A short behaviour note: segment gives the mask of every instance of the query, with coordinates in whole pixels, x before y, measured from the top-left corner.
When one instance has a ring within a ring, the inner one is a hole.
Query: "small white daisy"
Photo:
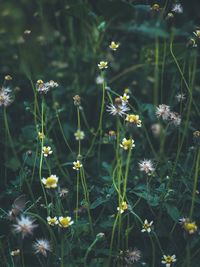
[[[162,259],[161,263],[166,265],[166,267],[171,267],[172,264],[177,261],[176,256],[177,255],[171,255],[173,256],[167,255],[163,255],[163,259]]]
[[[146,218],[143,224],[143,227],[141,231],[142,232],[146,232],[150,233],[152,229],[153,221],[149,222],[147,220]]]
[[[76,140],[83,140],[85,136],[85,133],[79,129],[74,133],[74,135]]]
[[[47,157],[53,153],[53,152],[50,146],[43,146],[42,151],[42,152],[45,158],[46,157]]]

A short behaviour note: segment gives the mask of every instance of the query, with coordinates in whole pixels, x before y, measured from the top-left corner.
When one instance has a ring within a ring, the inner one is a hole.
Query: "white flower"
[[[12,97],[11,96],[9,88],[1,88],[0,91],[0,106],[2,106],[6,107],[10,105],[13,101]]]
[[[46,257],[47,256],[47,252],[50,251],[51,251],[51,247],[49,241],[45,239],[38,239],[34,242],[33,247],[33,248],[35,252],[35,254],[41,254]]]
[[[78,160],[76,161],[74,161],[73,164],[73,166],[74,164],[73,169],[79,171],[82,166],[81,162]]]
[[[128,209],[128,205],[125,200],[124,202],[123,200],[122,204],[121,202],[119,207],[117,207],[117,211],[118,210],[120,214],[124,213],[124,211]]]
[[[185,94],[180,93],[176,95],[176,98],[178,102],[182,102],[187,99],[186,98]]]
[[[74,133],[74,135],[76,140],[83,140],[85,136],[85,133],[79,129]]]
[[[153,221],[152,221],[149,223],[146,218],[143,224],[143,227],[141,231],[142,232],[146,232],[150,233],[152,229]]]
[[[110,45],[109,44],[109,48],[113,50],[114,51],[116,51],[120,44],[113,41],[112,41]]]
[[[183,13],[183,8],[181,4],[179,3],[175,4],[174,4],[172,8],[172,11],[179,14],[182,13]]]
[[[130,110],[126,105],[127,104],[116,105],[110,104],[108,105],[107,106],[107,110],[110,114],[116,116],[114,115],[118,115],[122,117],[122,116],[127,114],[125,113]]]
[[[16,219],[16,224],[13,225],[14,229],[14,232],[19,233],[23,234],[22,235],[22,239],[23,238],[28,235],[32,235],[34,228],[35,228],[38,226],[33,222],[36,221],[27,216],[26,217],[22,215],[21,217]]]
[[[166,267],[171,267],[172,264],[177,261],[176,259],[176,255],[171,255],[173,256],[167,255],[163,255],[163,261],[162,259],[161,263],[166,265]]]
[[[142,171],[146,173],[146,174],[150,172],[153,172],[155,169],[153,164],[151,160],[144,159],[144,160],[139,162],[139,167],[140,171]]]
[[[169,117],[170,121],[176,126],[179,126],[181,123],[181,118],[179,114],[175,112],[170,112]]]
[[[52,217],[48,216],[47,219],[48,224],[52,226],[54,226],[58,224],[58,220],[57,217]]]
[[[123,101],[121,102],[128,103],[128,101],[130,97],[127,93],[124,93],[123,96],[120,96],[120,99]]]
[[[54,88],[58,86],[58,83],[55,82],[51,80],[51,81],[45,83],[41,80],[38,80],[36,84],[36,89],[39,93],[44,94],[42,93],[46,94],[50,89],[50,88]]]
[[[159,119],[161,117],[163,120],[167,120],[169,117],[170,111],[170,107],[168,105],[162,104],[157,107],[156,108],[156,115]]]
[[[63,228],[67,228],[73,224],[75,222],[70,219],[72,218],[68,216],[66,217],[60,216],[59,219],[59,226]]]
[[[42,148],[42,152],[45,157],[47,157],[53,153],[53,152],[50,146],[45,146]]]
[[[122,143],[121,142],[120,147],[124,149],[124,150],[128,150],[133,148],[134,147],[135,147],[134,141],[131,137],[130,139],[123,138]]]
[[[98,66],[100,70],[104,70],[108,68],[108,62],[106,61],[100,61],[100,64],[99,62]]]
[[[52,188],[56,188],[57,186],[58,180],[59,178],[55,175],[50,175],[50,176],[46,178],[42,178],[42,182],[45,186],[45,187],[49,189]]]

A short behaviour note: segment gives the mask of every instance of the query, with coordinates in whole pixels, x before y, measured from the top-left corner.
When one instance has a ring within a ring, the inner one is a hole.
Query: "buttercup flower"
[[[45,179],[46,178],[42,178],[42,182],[45,186],[45,187],[49,189],[52,188],[56,188],[57,186],[58,180],[59,178],[55,175],[50,175],[50,176]]]
[[[146,232],[150,233],[152,229],[153,221],[152,221],[149,223],[146,218],[143,224],[143,227],[141,231],[142,232]]]
[[[123,214],[121,213],[125,213],[123,212],[128,209],[128,204],[124,201],[119,205],[121,206],[117,207],[117,211],[118,209],[119,213]]]
[[[78,160],[75,162],[73,162],[73,166],[74,164],[73,169],[76,170],[80,170],[80,169],[82,166],[81,162]]]
[[[144,159],[144,160],[139,162],[139,167],[140,171],[142,171],[146,173],[146,174],[149,173],[153,172],[155,169],[151,160]]]
[[[135,147],[134,141],[131,137],[130,139],[123,138],[121,145],[120,143],[120,148],[121,146],[124,150],[128,150],[133,148],[134,147]]]
[[[58,220],[57,217],[52,217],[48,216],[47,219],[48,224],[52,226],[54,226],[58,224]]]
[[[172,264],[177,261],[176,259],[176,255],[171,255],[173,256],[167,255],[163,255],[163,259],[162,259],[161,263],[166,265],[166,267],[171,267]]]
[[[169,118],[170,114],[170,107],[168,105],[162,104],[157,107],[156,108],[156,115],[158,118],[162,118],[163,120],[167,120]]]
[[[27,216],[26,217],[22,215],[21,217],[16,219],[16,224],[13,225],[14,229],[14,232],[19,233],[23,234],[22,235],[22,239],[23,238],[28,235],[32,235],[33,233],[34,228],[38,227],[37,226],[37,225],[33,223],[36,221],[31,218]]]
[[[112,41],[110,45],[108,46],[114,51],[116,51],[119,46],[119,43],[117,43],[113,41]]]
[[[133,124],[137,126],[137,127],[141,127],[141,120],[140,120],[138,115],[130,114],[128,114],[125,120],[130,124]]]
[[[11,250],[10,255],[14,257],[20,255],[20,249],[17,249],[12,251]]]
[[[59,219],[59,226],[63,228],[67,228],[73,224],[75,222],[71,220],[71,217],[67,216],[68,217],[64,217],[60,216]]]
[[[51,247],[49,241],[45,239],[37,239],[35,243],[34,241],[33,248],[35,252],[35,254],[41,254],[46,257],[47,256],[47,252],[50,251],[51,251]]]
[[[42,152],[45,157],[47,157],[53,153],[53,152],[50,146],[45,146],[42,148]]]
[[[128,99],[131,97],[126,93],[124,93],[123,96],[120,96],[121,101],[127,103],[128,103]]]
[[[85,133],[79,129],[74,133],[74,135],[76,140],[83,140],[85,136]]]
[[[185,231],[189,234],[193,234],[197,231],[198,227],[197,228],[196,222],[191,221],[189,218],[183,218],[179,220],[180,223]]]
[[[99,62],[98,66],[100,70],[104,70],[108,68],[108,62],[106,61],[100,61],[100,64]]]

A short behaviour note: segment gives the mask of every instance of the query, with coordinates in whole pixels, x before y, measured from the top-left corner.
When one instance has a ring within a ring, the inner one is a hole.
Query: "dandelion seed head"
[[[23,238],[28,235],[32,235],[33,234],[33,230],[37,227],[37,225],[33,223],[36,221],[31,218],[27,216],[23,216],[23,214],[21,217],[16,219],[16,224],[13,225],[14,231],[14,232],[19,233],[23,234],[22,235],[22,239]]]
[[[151,160],[144,159],[144,160],[139,162],[139,167],[140,171],[147,173],[145,174],[151,173],[155,170],[154,166]]]
[[[162,118],[163,120],[167,120],[169,118],[170,114],[170,107],[168,105],[162,104],[157,107],[156,108],[156,115],[158,118]]]
[[[47,252],[51,251],[51,247],[49,241],[45,239],[38,239],[34,242],[33,247],[35,254],[41,254],[46,257],[47,256]]]

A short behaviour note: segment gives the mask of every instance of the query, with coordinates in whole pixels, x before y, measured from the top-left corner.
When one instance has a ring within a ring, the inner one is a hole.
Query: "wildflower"
[[[172,123],[176,126],[179,126],[181,123],[181,118],[179,114],[175,112],[170,112],[169,114],[169,118]]]
[[[119,46],[119,43],[117,43],[113,41],[112,41],[110,45],[108,46],[114,51],[116,51]]]
[[[136,248],[132,249],[134,250],[127,250],[125,253],[124,259],[127,264],[132,266],[132,264],[136,263],[137,262],[141,259],[141,251]]]
[[[82,166],[81,162],[78,160],[76,161],[74,161],[73,164],[73,166],[74,164],[73,169],[78,171],[78,169],[79,171]]]
[[[40,132],[38,132],[38,138],[40,139],[44,139],[45,136],[44,133]]]
[[[105,234],[103,233],[99,233],[96,235],[96,239],[100,240],[101,239],[105,237]]]
[[[166,267],[171,267],[171,266],[175,261],[176,263],[176,255],[171,255],[173,256],[167,255],[163,255],[163,259],[162,259],[161,263],[166,265]]]
[[[175,96],[178,102],[182,102],[186,100],[186,98],[185,94],[179,93]]]
[[[3,78],[8,81],[12,80],[12,76],[8,75],[7,75]]]
[[[74,133],[74,135],[76,140],[83,140],[85,136],[85,133],[79,129]]]
[[[131,97],[126,93],[124,93],[123,96],[120,96],[121,101],[127,103],[128,103],[128,99]]]
[[[196,222],[192,222],[189,218],[183,218],[179,220],[180,223],[185,231],[190,234],[194,234],[197,230],[198,228],[196,224]]]
[[[178,13],[179,14],[183,13],[183,8],[181,4],[179,3],[175,3],[177,4],[174,4],[172,8],[172,12]]]
[[[166,17],[166,19],[170,19],[174,17],[174,14],[171,12],[169,12]]]
[[[35,254],[41,254],[46,257],[47,256],[47,252],[50,251],[51,251],[51,247],[49,241],[45,239],[38,239],[34,242],[33,247],[33,248],[35,252]]]
[[[58,86],[58,83],[55,82],[51,80],[51,81],[44,83],[43,80],[38,80],[36,84],[36,90],[41,94],[46,94],[50,89]]]
[[[142,171],[146,173],[147,174],[153,172],[155,169],[151,160],[144,159],[144,160],[139,162],[139,167],[140,171]]]
[[[20,249],[18,249],[11,251],[10,254],[12,257],[20,255]]]
[[[70,191],[66,188],[61,188],[59,191],[59,196],[61,197],[65,197],[69,192]]]
[[[124,91],[124,93],[129,94],[130,93],[130,89],[129,88],[125,88]]]
[[[121,206],[117,207],[117,211],[118,209],[119,213],[123,214],[121,213],[125,213],[123,212],[128,209],[128,204],[124,201],[119,205]]]
[[[71,220],[71,217],[67,216],[68,217],[64,217],[60,216],[59,219],[59,226],[63,228],[67,228],[73,224],[75,222]]]
[[[0,91],[0,106],[2,106],[6,107],[10,105],[13,101],[12,96],[11,98],[10,90],[6,88],[1,88]]]
[[[104,70],[108,68],[108,62],[106,61],[100,61],[100,64],[99,62],[98,66],[100,70]]]
[[[153,221],[152,221],[149,223],[146,218],[143,224],[143,230],[142,228],[141,232],[146,232],[150,233],[152,229]]]
[[[126,105],[127,104],[120,99],[121,98],[116,98],[115,100],[115,104],[111,104],[107,105],[107,110],[110,114],[116,116],[114,115],[118,115],[122,117],[122,116],[127,114],[125,113],[130,110]]]
[[[108,134],[110,141],[112,141],[116,139],[116,132],[112,130],[111,129],[108,133]]]
[[[167,120],[169,118],[170,112],[170,107],[168,105],[162,104],[157,107],[156,108],[156,115],[158,118],[162,118],[163,120]]]
[[[81,97],[79,95],[76,95],[73,97],[74,103],[75,106],[80,106],[81,102]]]
[[[138,115],[130,114],[128,114],[125,120],[130,124],[133,124],[137,126],[137,127],[141,127],[141,120],[140,120]]]
[[[50,146],[46,147],[47,146],[43,146],[42,151],[43,155],[46,157],[47,157],[53,153],[53,152]]]
[[[97,76],[96,79],[96,84],[101,85],[99,84],[103,84],[104,80],[104,78],[100,76]]]
[[[153,4],[151,8],[152,10],[156,11],[160,11],[160,5],[158,4]]]
[[[196,30],[196,31],[192,33],[198,38],[200,38],[200,30]]]
[[[54,226],[58,224],[58,220],[57,217],[52,217],[48,216],[47,219],[48,224],[52,226]]]
[[[49,189],[52,188],[56,188],[57,186],[58,180],[59,178],[55,175],[50,175],[50,176],[45,179],[46,178],[42,178],[42,182],[45,186],[45,187]]]
[[[14,229],[14,232],[19,233],[23,234],[22,235],[22,239],[23,238],[28,235],[32,235],[34,228],[35,228],[38,226],[33,222],[36,221],[27,216],[26,217],[22,215],[21,217],[16,219],[16,224],[13,225]]]
[[[130,139],[123,138],[121,145],[120,143],[120,148],[121,146],[124,150],[128,150],[133,148],[134,147],[135,147],[134,141],[131,137]]]

